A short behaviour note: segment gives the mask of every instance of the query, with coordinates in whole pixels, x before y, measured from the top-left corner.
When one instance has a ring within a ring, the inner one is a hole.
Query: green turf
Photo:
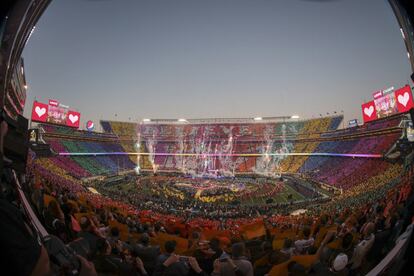
[[[282,203],[289,202],[288,198],[289,194],[292,194],[292,200],[295,201],[304,199],[304,196],[295,191],[295,190],[288,185],[285,184],[283,190],[272,197],[274,201],[274,203]],[[241,204],[249,205],[261,203],[265,203],[265,202],[267,198],[255,198],[253,199],[244,200]]]
[[[284,203],[289,202],[292,200],[294,201],[303,200],[304,196],[297,192],[291,187],[289,185],[285,184],[282,191],[281,191],[273,196],[274,203]],[[264,204],[265,202],[268,198],[266,197],[260,197],[256,198],[246,199],[241,202],[241,204],[245,205],[249,205]],[[125,183],[117,185],[117,190],[118,188],[126,192],[133,192],[137,191],[137,189],[136,184],[132,182],[133,183]],[[148,189],[143,187],[140,190],[141,193],[148,193],[152,192]],[[290,200],[288,198],[289,194],[292,194],[292,199]],[[224,202],[218,202],[218,204],[222,203]]]

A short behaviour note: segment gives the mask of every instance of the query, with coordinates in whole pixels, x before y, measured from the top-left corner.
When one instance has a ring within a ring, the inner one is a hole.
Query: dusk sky
[[[317,1],[294,0],[83,0],[54,0],[41,18],[24,51],[26,74],[29,87],[25,115],[29,116],[34,97],[46,103],[49,98],[58,100],[82,113],[82,129],[87,119],[136,120],[144,118],[191,118],[275,116],[296,114],[306,118],[318,117],[320,113],[324,114],[344,110],[346,119],[360,118],[360,104],[371,99],[374,91],[392,86],[399,87],[409,82],[410,69],[405,48],[396,18],[386,0],[351,0]]]

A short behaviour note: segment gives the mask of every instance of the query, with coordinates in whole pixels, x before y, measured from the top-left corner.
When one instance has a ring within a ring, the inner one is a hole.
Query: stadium
[[[30,107],[26,100],[26,70],[21,54],[40,17],[51,1],[18,1],[6,1],[0,22],[2,115],[0,139],[2,176],[0,218],[1,259],[6,275],[325,275],[408,275],[411,268],[412,247],[414,150],[414,103],[411,84],[376,92],[370,100],[355,108],[361,111],[363,123],[353,120],[346,122],[343,111],[309,118],[293,114],[269,117],[223,118],[185,118],[118,120],[109,114],[98,122],[88,121],[84,130],[80,129],[81,112],[54,100],[36,99]],[[389,4],[401,28],[411,67],[414,72],[413,34],[413,12],[407,1],[390,0]],[[24,109],[30,109],[30,121],[22,115]]]

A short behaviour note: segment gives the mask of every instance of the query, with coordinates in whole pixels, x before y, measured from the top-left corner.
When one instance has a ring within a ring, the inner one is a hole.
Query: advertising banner
[[[94,129],[94,125],[93,121],[89,120],[88,120],[86,124],[86,129],[89,131],[93,131]]]
[[[362,104],[362,109],[363,119],[364,123],[377,119],[377,113],[375,109],[375,105],[374,101],[370,101],[370,102]]]
[[[67,119],[66,124],[67,126],[72,127],[79,128],[80,120],[80,113],[75,111],[68,111],[67,114]]]
[[[407,85],[395,91],[395,97],[397,101],[397,105],[399,113],[400,112],[405,112],[409,111],[412,107],[414,107],[411,89],[409,85]]]
[[[379,98],[383,96],[383,91],[381,90],[374,92],[373,95],[374,100]]]
[[[52,106],[57,106],[55,107],[59,106],[59,102],[55,100],[49,99],[49,105]]]
[[[48,114],[48,105],[35,101],[34,100],[32,111],[32,118],[31,118],[33,122],[47,122]]]
[[[34,101],[33,105],[31,118],[33,122],[49,123],[72,127],[75,128],[79,128],[80,122],[80,118],[81,114],[79,112],[73,111],[68,110],[67,106],[62,105],[58,101],[54,100],[49,100],[49,105],[41,102]]]

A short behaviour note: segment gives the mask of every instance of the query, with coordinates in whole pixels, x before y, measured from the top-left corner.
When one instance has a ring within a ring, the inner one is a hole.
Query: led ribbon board
[[[194,153],[148,153],[126,152],[117,152],[83,153],[72,153],[62,152],[58,154],[61,156],[86,156],[119,155],[146,156],[173,156],[196,157],[218,157],[223,156],[246,157],[250,157],[273,156],[322,156],[341,157],[364,158],[381,158],[384,156],[381,154],[373,154],[351,153],[346,153],[348,154],[340,153],[266,153],[239,153],[241,154],[234,153],[230,154],[220,153],[204,153],[200,154]]]

